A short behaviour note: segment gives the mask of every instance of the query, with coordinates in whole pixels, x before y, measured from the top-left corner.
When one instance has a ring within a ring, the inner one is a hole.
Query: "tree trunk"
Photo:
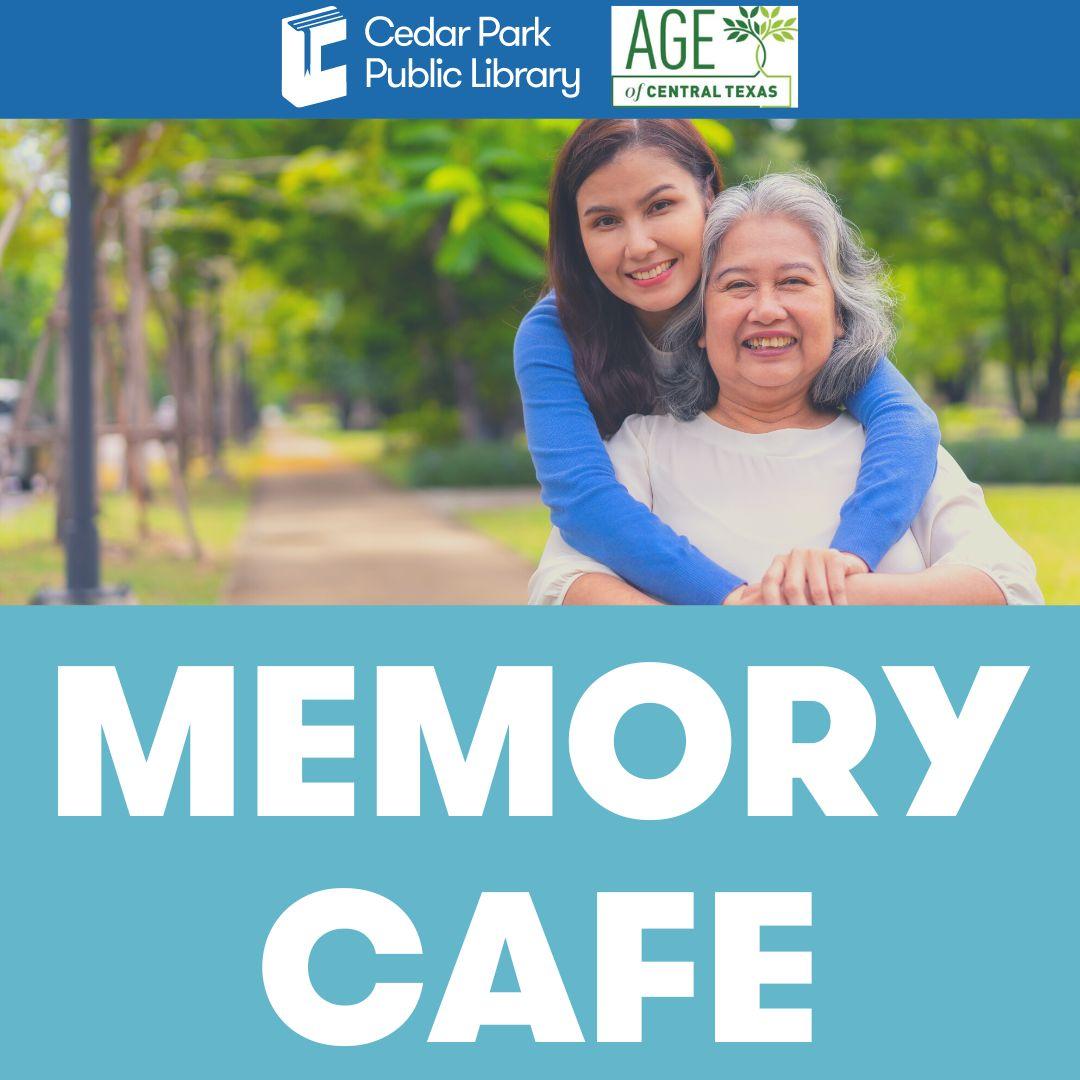
[[[56,391],[56,424],[53,443],[52,477],[56,498],[55,541],[61,545],[66,543],[65,528],[71,495],[70,488],[70,465],[68,461],[69,417],[70,335],[65,328],[60,337],[60,346],[56,351],[55,385]]]
[[[149,489],[146,467],[144,434],[149,424],[149,382],[146,327],[149,293],[144,261],[145,251],[142,217],[143,196],[139,187],[124,191],[120,201],[123,232],[128,301],[124,324],[124,352],[125,358],[124,393],[126,436],[126,470],[129,487],[136,501],[139,537],[145,540],[149,534],[147,508]]]
[[[175,409],[174,438],[177,450],[177,459],[181,473],[186,475],[190,452],[190,427],[191,404],[190,400],[188,354],[186,347],[184,310],[182,306],[174,317],[167,319],[168,333],[168,342],[166,354],[166,370]]]
[[[213,426],[213,385],[211,328],[204,304],[199,303],[189,310],[190,344],[194,408],[193,413],[196,448],[198,454],[208,459],[212,458],[214,441]]]
[[[196,561],[201,561],[203,554],[190,508],[187,485],[180,467],[177,444],[174,439],[165,439],[164,447],[174,498],[184,526],[188,542],[190,557]]]
[[[462,434],[467,441],[478,442],[484,435],[482,416],[476,391],[476,380],[471,361],[461,353],[457,346],[452,346],[449,359]],[[436,301],[443,324],[450,340],[457,340],[453,331],[461,321],[460,303],[453,281],[439,275],[436,279]],[[445,235],[449,219],[448,214],[429,235],[428,242],[429,253],[433,259]]]
[[[223,389],[227,384],[228,374],[224,369],[224,357],[221,342],[219,315],[211,293],[207,314],[207,323],[209,332],[210,422],[210,470],[213,475],[223,478],[228,475],[222,459],[226,436],[226,419],[227,401]]]
[[[477,396],[475,374],[471,361],[455,347],[451,352],[450,361],[457,409],[459,413],[462,434],[469,443],[479,441],[484,435],[482,417]],[[437,280],[436,291],[438,306],[445,325],[449,328],[456,327],[461,320],[460,305],[456,290],[452,282],[444,277]]]
[[[45,321],[41,335],[35,347],[13,421],[11,436],[13,445],[17,445],[25,431],[32,413],[39,383],[45,367],[51,340],[56,336],[57,329],[63,322],[63,313],[67,304],[66,282],[59,291],[51,311]]]
[[[981,350],[976,342],[969,339],[962,343],[964,358],[962,365],[958,370],[948,375],[933,375],[934,389],[950,404],[959,404],[967,401],[978,380],[983,358]]]
[[[1032,422],[1034,418],[1029,399],[1029,394],[1035,355],[1033,335],[1028,315],[1021,304],[1014,299],[1013,293],[1014,283],[1009,279],[1005,279],[1004,310],[1009,357],[1009,385],[1016,411],[1026,423]],[[1027,377],[1025,386],[1025,372]]]
[[[114,302],[107,264],[103,252],[106,245],[122,250],[119,232],[119,215],[115,206],[110,206],[102,217],[101,228],[106,243],[99,245],[99,255],[97,281],[98,289],[98,320],[95,340],[96,362],[94,375],[95,389],[96,430],[98,437],[110,426],[119,425],[128,412],[123,398],[125,382],[125,313],[118,312]],[[126,486],[126,477],[122,469],[117,483]]]
[[[172,322],[175,334],[170,351],[174,366],[174,393],[177,411],[177,442],[180,465],[186,476],[192,455],[197,452],[199,433],[195,375],[196,369],[193,339],[193,310],[178,296],[175,316]]]
[[[340,430],[345,431],[349,430],[351,425],[351,418],[354,401],[353,396],[340,392],[335,397],[338,420]]]
[[[249,366],[246,343],[239,339],[235,344],[236,356],[236,367],[235,376],[237,387],[235,398],[237,414],[235,418],[234,429],[242,442],[248,442],[257,424],[254,390],[249,379]]]
[[[1071,272],[1070,253],[1066,250],[1061,254],[1060,275],[1055,286],[1052,313],[1051,336],[1046,376],[1036,394],[1035,423],[1056,426],[1060,423],[1063,413],[1063,403],[1069,366],[1067,362],[1064,337],[1065,333],[1066,313],[1065,291]]]

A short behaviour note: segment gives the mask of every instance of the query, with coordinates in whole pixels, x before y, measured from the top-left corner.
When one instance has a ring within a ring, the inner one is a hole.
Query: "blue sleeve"
[[[866,441],[855,491],[842,506],[840,524],[831,547],[858,555],[872,570],[913,521],[935,477],[940,432],[936,416],[893,365],[883,357],[863,388],[845,404],[866,431]]]
[[[742,581],[710,560],[634,498],[617,479],[594,420],[576,377],[571,351],[560,322],[554,296],[550,294],[539,301],[522,322],[515,341],[515,370],[523,402],[526,434],[545,504],[550,508],[552,520],[572,547],[608,566],[634,586],[659,599],[676,604],[720,604]]]

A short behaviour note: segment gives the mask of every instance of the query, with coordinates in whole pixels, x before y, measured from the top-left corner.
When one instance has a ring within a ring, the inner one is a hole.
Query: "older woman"
[[[863,248],[856,232],[817,183],[798,176],[775,175],[722,192],[712,204],[703,241],[700,305],[667,335],[674,346],[660,381],[667,414],[629,417],[607,446],[617,475],[634,496],[711,558],[750,581],[739,598],[744,603],[827,603],[830,593],[823,554],[857,478],[864,439],[863,429],[837,406],[862,385],[876,360],[893,342],[891,311],[878,260]],[[1042,602],[1031,560],[992,519],[980,491],[942,449],[935,480],[912,527],[886,555],[875,574],[859,574],[854,561],[845,591],[850,604],[989,604]],[[554,529],[530,588],[530,603],[650,603],[654,601],[568,546]],[[777,553],[791,550],[806,572],[791,577],[806,584],[784,594],[772,587],[769,570]]]

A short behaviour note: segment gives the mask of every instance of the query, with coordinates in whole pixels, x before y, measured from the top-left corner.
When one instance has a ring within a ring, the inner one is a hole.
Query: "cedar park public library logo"
[[[743,7],[612,7],[612,105],[618,107],[732,107],[795,108],[798,103],[797,7],[747,6]]]
[[[282,94],[290,103],[299,108],[345,97],[347,93],[347,71],[344,65],[326,69],[322,68],[322,47],[345,40],[347,31],[346,19],[336,6],[331,5],[281,19],[281,66]]]

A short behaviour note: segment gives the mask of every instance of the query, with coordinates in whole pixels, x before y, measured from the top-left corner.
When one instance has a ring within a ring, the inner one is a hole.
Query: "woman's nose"
[[[750,314],[750,318],[754,321],[768,324],[785,318],[787,313],[781,298],[774,290],[762,288],[757,290]]]
[[[646,257],[656,250],[658,246],[649,229],[643,225],[630,225],[627,231],[625,252],[628,259],[633,260],[640,260]]]

